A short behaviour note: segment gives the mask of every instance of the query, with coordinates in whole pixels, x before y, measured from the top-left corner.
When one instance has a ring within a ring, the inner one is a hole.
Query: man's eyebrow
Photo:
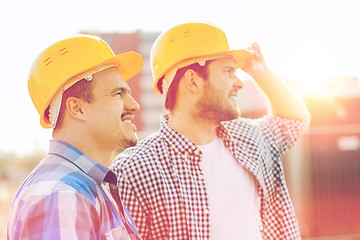
[[[120,92],[131,93],[131,89],[128,87],[117,87],[111,92],[114,94]]]
[[[226,65],[222,68],[232,70],[236,70],[236,67],[233,65]]]

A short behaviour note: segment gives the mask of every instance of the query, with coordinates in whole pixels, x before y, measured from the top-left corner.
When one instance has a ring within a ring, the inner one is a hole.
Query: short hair
[[[199,63],[195,63],[177,70],[173,80],[170,85],[166,95],[165,104],[164,106],[166,110],[170,111],[174,109],[176,102],[178,90],[178,86],[181,78],[183,77],[186,72],[186,71],[190,69],[194,71],[202,78],[206,80],[207,80],[208,76],[208,64],[213,60],[208,60],[210,61],[206,61],[206,63],[204,66],[200,66]],[[163,78],[161,78],[158,82],[157,86],[161,93],[163,93],[162,86]]]
[[[65,90],[62,96],[62,99],[59,113],[55,128],[55,129],[59,129],[62,126],[65,114],[66,108],[66,102],[69,97],[74,97],[85,100],[86,102],[90,103],[92,102],[94,97],[92,92],[93,86],[92,81],[88,81],[84,79],[81,79],[81,80],[77,82],[69,88]]]

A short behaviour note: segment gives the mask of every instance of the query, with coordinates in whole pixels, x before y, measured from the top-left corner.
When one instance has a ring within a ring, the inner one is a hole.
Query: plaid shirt
[[[15,197],[8,220],[8,239],[113,239],[132,240],[140,238],[135,225],[129,213],[125,207],[116,204],[109,191],[111,186],[116,186],[116,175],[107,168],[91,159],[74,147],[64,142],[57,140],[51,140],[49,153],[22,184]],[[133,233],[129,234],[127,229]]]
[[[173,240],[182,239],[210,239],[209,203],[203,175],[200,165],[202,154],[195,144],[171,128],[166,119],[162,118],[160,131],[141,141],[135,146],[126,150],[117,157],[111,167],[119,177],[119,183],[120,194],[133,217],[141,235],[145,239],[169,239]],[[261,219],[261,227],[262,239],[301,239],[298,225],[286,185],[280,155],[292,146],[306,129],[304,123],[275,116],[268,116],[255,120],[241,118],[228,122],[223,122],[217,129],[217,134],[234,156],[236,160],[256,177],[259,196],[259,207]]]

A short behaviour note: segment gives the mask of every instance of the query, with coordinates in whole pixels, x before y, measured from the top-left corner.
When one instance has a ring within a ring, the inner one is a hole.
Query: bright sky
[[[1,29],[0,48],[1,77],[0,98],[0,152],[24,154],[40,149],[46,150],[51,136],[51,130],[41,129],[39,122],[39,117],[30,99],[27,88],[27,76],[33,60],[43,49],[53,42],[81,31],[95,31],[103,33],[136,31],[162,31],[174,25],[190,21],[209,21],[218,25],[226,32],[232,49],[257,40],[260,45],[269,66],[279,75],[300,79],[310,85],[315,79],[327,76],[360,76],[360,33],[359,29],[360,17],[360,0],[304,0],[300,1],[284,0],[183,0],[179,1],[159,0],[127,0],[64,0],[60,1],[28,0],[13,1],[4,0],[0,9],[0,23]]]

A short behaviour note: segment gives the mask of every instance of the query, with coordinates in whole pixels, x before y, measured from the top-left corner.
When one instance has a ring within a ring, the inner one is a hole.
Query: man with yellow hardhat
[[[127,209],[121,202],[116,185],[117,181],[116,175],[106,166],[114,149],[127,147],[137,144],[136,126],[131,122],[139,106],[130,94],[130,88],[126,82],[143,68],[143,59],[138,53],[130,52],[115,55],[109,46],[100,38],[88,35],[78,35],[55,43],[45,49],[33,63],[28,81],[28,87],[31,98],[40,116],[41,127],[53,129],[53,137],[48,154],[25,180],[16,194],[8,220],[8,239],[141,239],[136,227]]]
[[[285,83],[269,70],[260,51],[258,44],[254,43],[248,49],[230,50],[225,33],[217,26],[206,23],[187,23],[175,27],[161,34],[154,43],[151,52],[151,60],[154,79],[154,91],[165,95],[165,107],[169,113],[162,118],[159,132],[141,141],[137,145],[126,150],[115,159],[111,167],[120,178],[118,183],[121,190],[121,196],[133,217],[143,239],[287,239],[301,239],[293,207],[286,186],[280,155],[292,146],[306,129],[311,118],[304,104]],[[265,93],[271,105],[272,113],[257,120],[241,118],[237,103],[238,92],[245,84],[234,74],[238,67],[248,73]]]

